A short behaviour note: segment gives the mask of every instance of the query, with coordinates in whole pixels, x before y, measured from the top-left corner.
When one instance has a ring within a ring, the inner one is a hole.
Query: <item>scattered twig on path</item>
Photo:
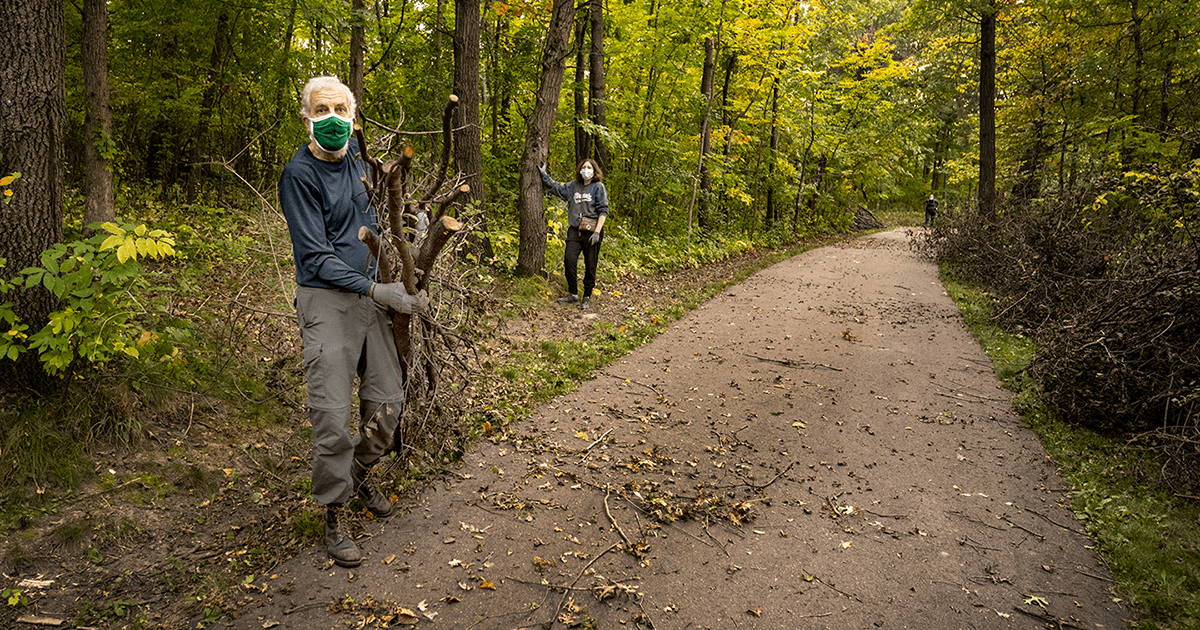
[[[803,615],[799,618],[816,618],[829,616],[835,613],[831,612],[824,613],[813,615]]]
[[[557,619],[559,612],[562,608],[570,591],[591,566],[595,564],[599,559],[609,552],[621,546],[618,544],[614,544],[598,554],[589,562],[564,591],[563,595],[558,604],[552,612],[552,620],[550,626],[551,628]]]
[[[946,511],[947,514],[954,514],[962,517],[965,519],[999,531],[1006,531],[1004,528],[989,524],[979,519],[974,518],[960,511],[954,510],[952,511]]]
[[[790,471],[797,462],[793,461],[781,472],[764,485],[758,486],[752,484],[748,484],[757,491],[760,492],[764,490],[785,474]]]
[[[706,519],[703,528],[704,532],[710,537],[717,546],[719,548],[724,552],[727,557],[731,556],[728,551],[723,544],[714,537],[708,529],[708,523]]]
[[[650,389],[660,396],[666,396],[652,385],[648,385],[635,380],[607,373],[608,372],[602,372],[601,374],[620,380],[642,386]]]
[[[626,547],[626,551],[641,555],[615,519],[610,511],[608,502],[609,494],[607,491],[604,501],[605,512],[625,543]]]
[[[649,626],[650,630],[654,630],[655,626],[652,620],[645,610],[640,600],[634,600],[634,601],[638,606],[642,613],[642,617],[646,622]]]
[[[1036,537],[1041,541],[1045,541],[1045,536],[1041,535],[1018,524],[1014,523],[1010,521],[1009,524],[1013,527],[1020,529]]]
[[[876,516],[897,519],[897,520],[902,519],[908,518],[908,514],[890,514],[880,513],[869,510],[865,508],[860,508],[865,512],[869,513]]]
[[[1016,606],[1012,608],[1017,612],[1053,625],[1055,628],[1075,628],[1081,630],[1085,630],[1083,626],[1076,625],[1064,620],[1048,614],[1031,612]]]
[[[662,523],[674,529],[674,530],[690,537],[707,546],[711,546],[709,543],[698,537],[669,522]],[[626,502],[638,511],[645,512],[641,507],[624,495],[619,493],[620,497],[626,500]],[[636,511],[634,514],[635,518],[638,522],[638,529],[640,533],[643,529]]]
[[[1111,578],[1105,577],[1084,571],[1078,568],[1073,569],[1078,573],[1090,577],[1100,580],[1112,583],[1116,581]]]
[[[858,597],[841,590],[828,583],[824,582],[821,578],[814,576],[814,580],[830,588],[836,592],[842,595],[855,600],[861,603],[863,603],[861,599]]]
[[[1002,400],[994,398],[990,398],[970,393],[949,394],[941,392],[933,392],[937,395],[964,402],[977,402],[981,401],[1004,402]],[[963,396],[971,396],[979,399],[978,401],[966,399]]]
[[[609,428],[608,430],[604,432],[601,436],[586,447],[583,451],[586,452],[588,451],[606,438],[613,430],[613,428]]]
[[[288,615],[310,609],[319,607],[328,606],[331,602],[314,602],[311,603],[300,605],[284,611],[283,615]]]
[[[801,362],[788,359],[781,360],[763,357],[747,353],[743,353],[745,356],[765,362],[769,362],[774,363],[788,367],[802,368],[806,367],[819,368],[824,368],[835,371],[845,371],[841,368],[838,368],[825,364],[810,362]]]
[[[1017,506],[1020,510],[1032,513],[1042,518],[1048,522],[1069,531],[1073,531],[1078,532],[1072,528],[1061,524],[1053,520],[1049,517],[1032,509],[1021,506]]]
[[[525,580],[511,576],[506,575],[504,578],[505,580],[533,586],[540,586],[548,588],[552,590],[577,591],[590,591],[593,589],[586,587],[571,587],[540,582]]]
[[[959,544],[969,546],[977,550],[986,550],[999,551],[999,549],[983,546],[973,541],[968,537],[964,535],[961,539],[958,539]]]

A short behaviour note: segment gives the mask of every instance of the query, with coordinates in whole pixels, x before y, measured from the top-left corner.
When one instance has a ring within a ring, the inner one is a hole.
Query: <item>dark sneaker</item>
[[[384,495],[368,478],[370,468],[362,467],[356,459],[352,465],[352,470],[355,490],[362,504],[377,518],[385,518],[393,514],[393,505]]]
[[[590,295],[582,299],[580,306],[581,310],[588,310],[590,306]]]
[[[558,299],[559,302],[568,304],[578,302],[580,298],[575,294],[570,294],[566,296]]]
[[[354,568],[360,566],[362,562],[362,552],[349,534],[344,522],[339,523],[339,514],[340,508],[330,507],[326,510],[325,527],[325,541],[328,555],[336,565],[347,568]]]

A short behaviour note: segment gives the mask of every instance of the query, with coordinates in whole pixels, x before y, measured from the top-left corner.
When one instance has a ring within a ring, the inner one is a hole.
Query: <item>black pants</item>
[[[599,252],[605,234],[601,232],[599,241],[594,245],[589,244],[592,232],[582,231],[575,227],[569,227],[568,231],[564,257],[564,268],[569,294],[578,295],[577,266],[579,255],[583,253],[585,266],[583,293],[583,297],[589,297],[592,293],[595,286]]]

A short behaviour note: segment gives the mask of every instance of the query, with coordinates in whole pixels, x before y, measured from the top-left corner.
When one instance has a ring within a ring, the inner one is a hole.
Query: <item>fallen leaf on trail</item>
[[[415,612],[409,609],[401,607],[397,612],[396,623],[407,625],[414,625],[419,622],[419,618]]]
[[[423,600],[417,604],[417,607],[419,611],[425,612],[427,609],[427,604],[425,600]]]
[[[803,579],[807,582],[811,582],[815,579],[814,576],[808,575],[802,575]]]
[[[845,549],[853,547],[853,542],[851,541],[846,541],[841,543],[841,548]]]
[[[588,440],[588,434],[584,431],[580,431],[575,433],[575,437],[576,437],[582,440]]]
[[[394,560],[396,556],[395,554],[391,554],[384,558],[382,562],[386,565],[391,564]]]
[[[458,603],[462,601],[454,596],[447,596],[439,601],[450,603]]]
[[[448,562],[449,566],[454,567],[460,566],[464,563],[461,560],[457,559],[452,559],[452,560]]]
[[[1010,614],[999,611],[998,610],[994,610],[998,616],[999,616],[1003,618],[1010,618],[1011,616]]]
[[[487,590],[491,590],[493,591],[497,590],[493,582],[489,580],[483,580],[479,587],[479,588]]]
[[[262,628],[267,629],[276,627],[280,625],[280,622],[272,620],[267,620],[262,624]]]
[[[960,461],[965,461],[966,459],[966,457],[960,453],[958,454],[957,455],[957,459]]]
[[[745,612],[756,617],[761,617],[761,606],[754,609],[750,609]]]
[[[445,544],[452,544],[455,542],[455,538],[451,537],[447,538],[442,542]]]
[[[791,426],[802,429],[806,428],[806,427],[805,423],[801,422],[793,422]]]
[[[429,620],[433,622],[435,617],[440,613],[437,612],[427,612],[422,614]]]
[[[1042,568],[1047,572],[1053,573],[1054,571],[1053,567],[1052,567],[1048,565],[1042,565]]]
[[[461,581],[457,583],[461,590],[467,591],[472,590],[472,587]]]
[[[1047,606],[1048,602],[1046,599],[1038,596],[1030,596],[1023,601],[1027,604],[1035,604],[1044,609]]]

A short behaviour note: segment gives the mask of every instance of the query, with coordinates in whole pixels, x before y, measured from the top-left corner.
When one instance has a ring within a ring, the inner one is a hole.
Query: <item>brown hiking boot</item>
[[[349,534],[344,522],[339,523],[339,516],[340,506],[331,506],[327,508],[325,520],[325,541],[329,557],[339,566],[349,568],[358,567],[362,561],[362,552]]]
[[[377,518],[386,518],[393,513],[393,505],[383,494],[368,478],[370,468],[361,466],[356,459],[352,465],[352,471],[356,493],[363,505]]]

